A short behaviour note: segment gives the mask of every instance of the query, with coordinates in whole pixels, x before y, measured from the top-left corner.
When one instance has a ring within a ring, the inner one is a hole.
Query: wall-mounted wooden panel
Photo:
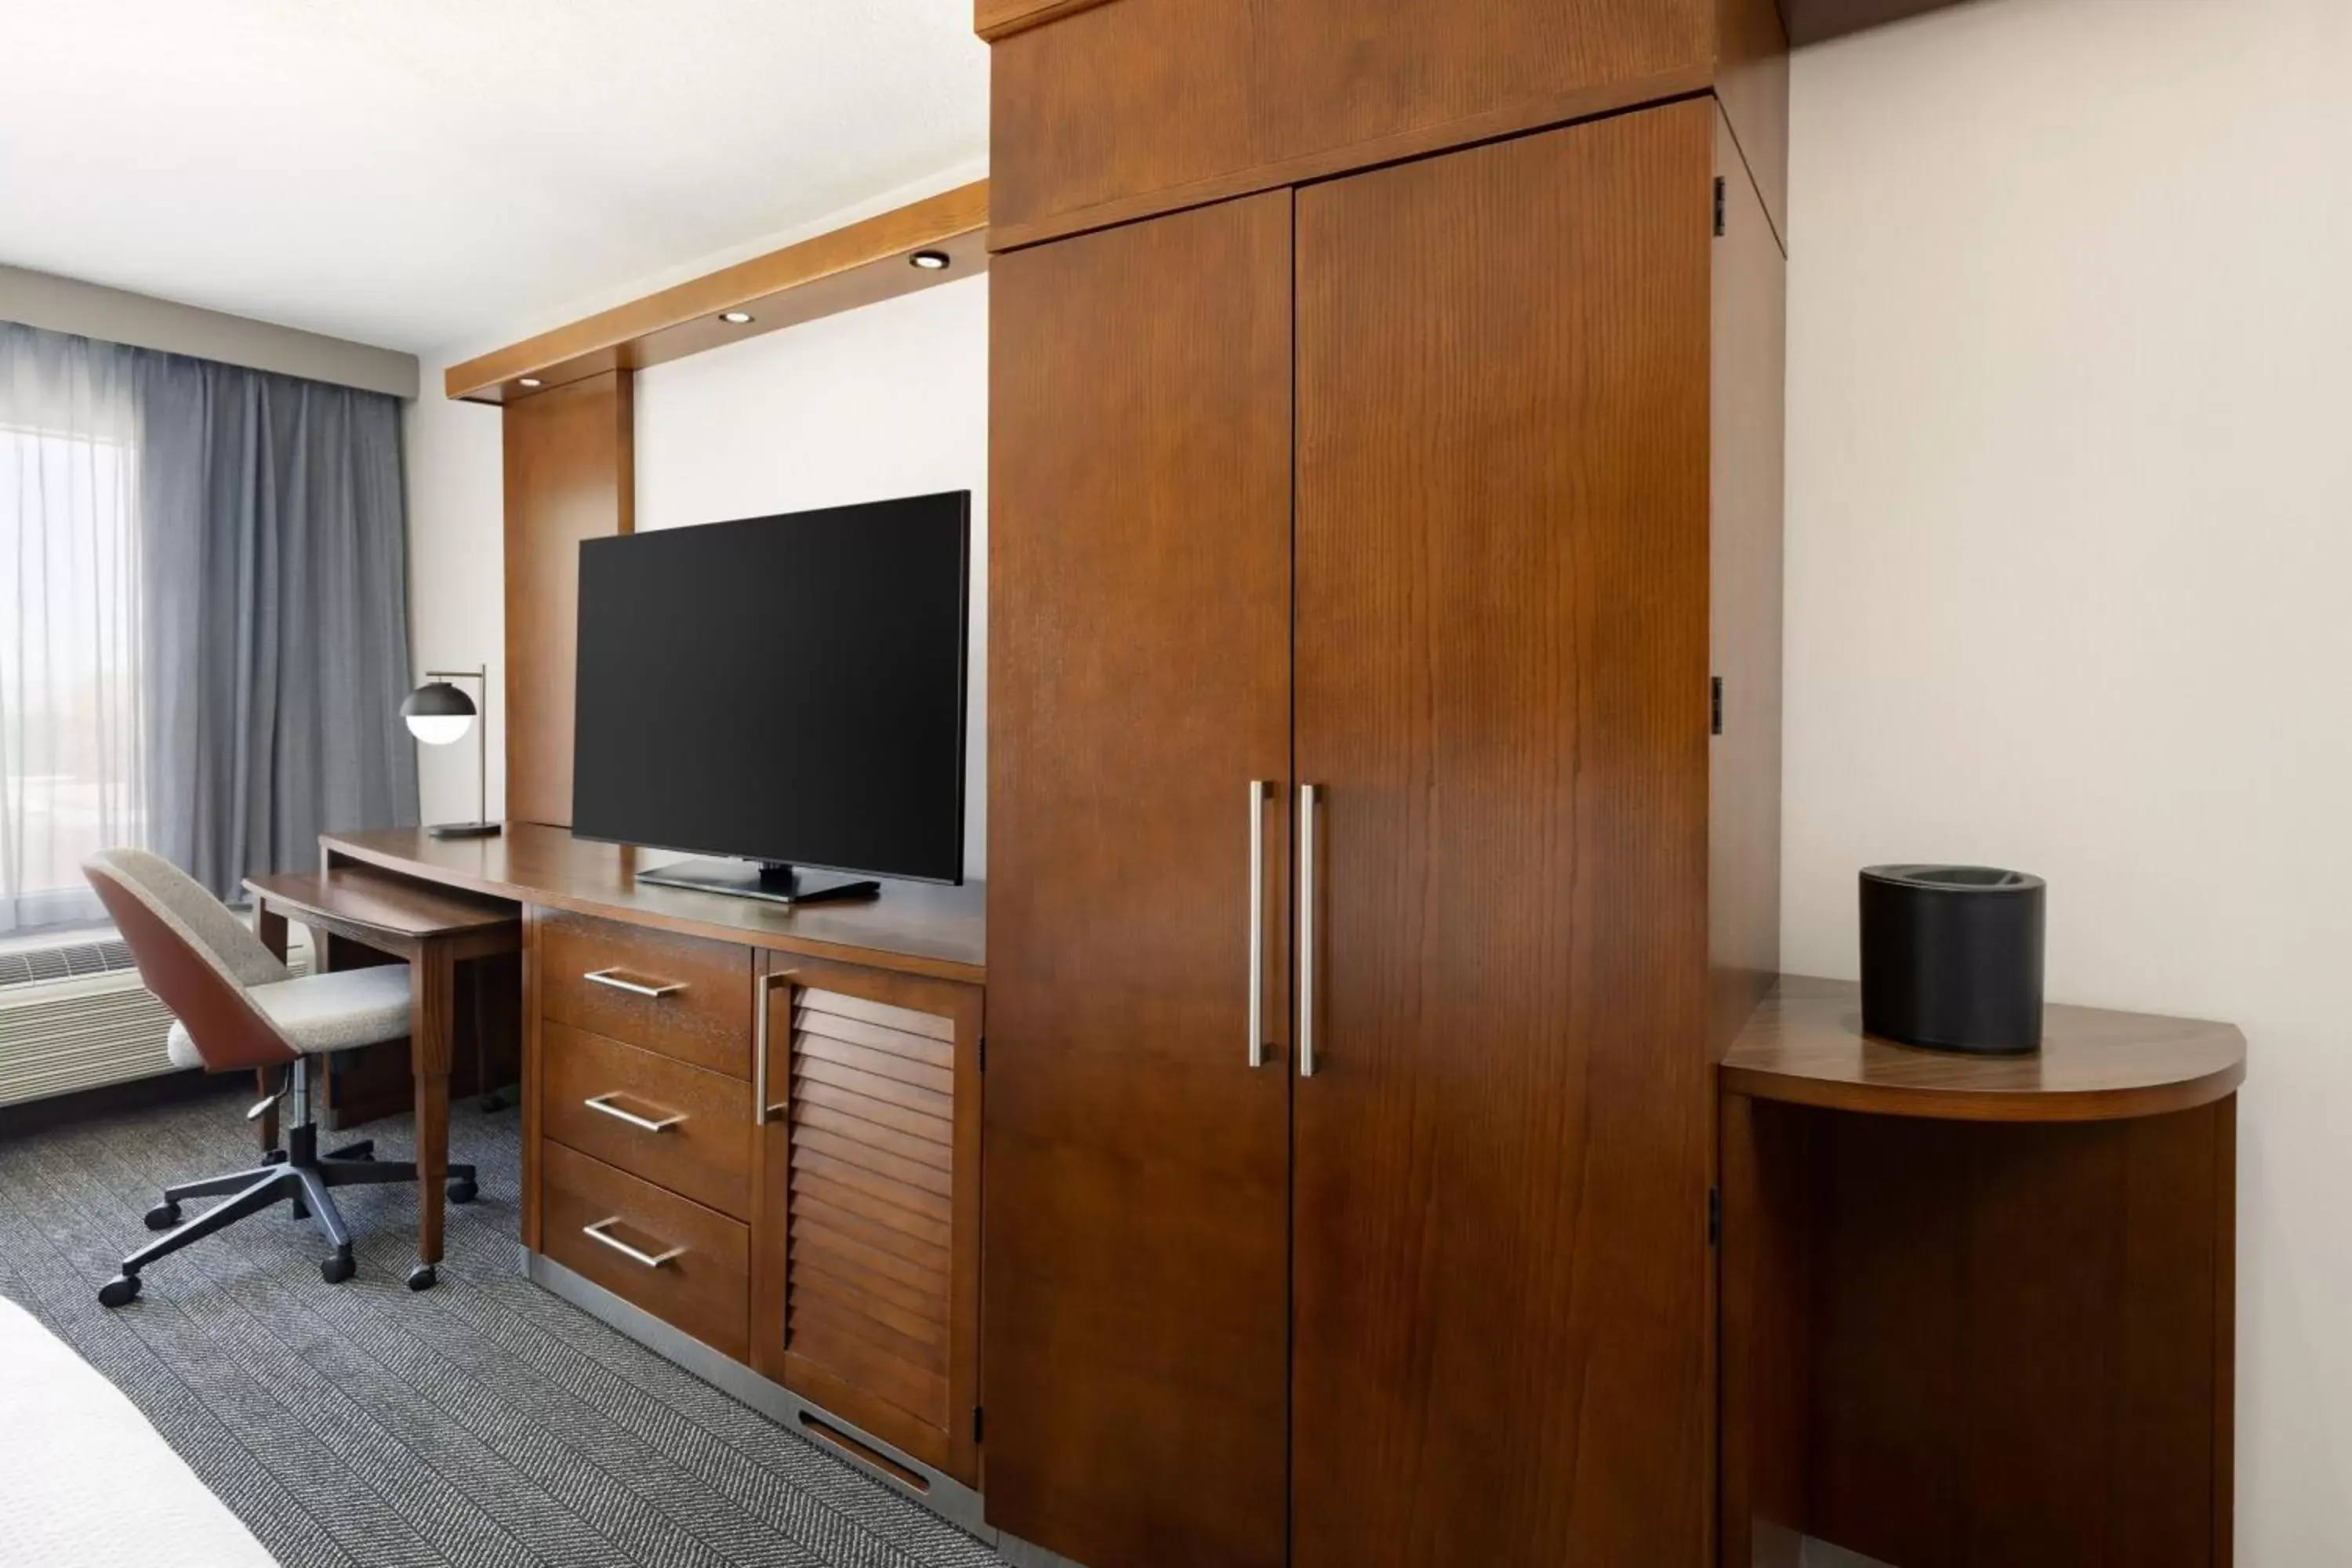
[[[608,372],[509,404],[504,413],[506,816],[509,820],[566,826],[571,822],[579,543],[585,539],[634,531],[634,402],[632,372]]]
[[[520,384],[525,376],[551,388],[618,370],[642,368],[985,271],[990,184],[984,179],[849,225],[670,288],[451,367],[444,374],[449,398],[509,404],[538,390]],[[937,269],[912,265],[913,254],[934,250],[947,257],[950,265]],[[720,320],[727,311],[741,311],[752,319],[738,324]]]
[[[1396,0],[1296,0],[1276,6],[1234,0],[1114,0],[1003,37],[992,50],[992,245],[1000,249],[1066,232],[1181,206],[1704,89],[1712,79],[1716,0],[1492,0],[1439,5]]]

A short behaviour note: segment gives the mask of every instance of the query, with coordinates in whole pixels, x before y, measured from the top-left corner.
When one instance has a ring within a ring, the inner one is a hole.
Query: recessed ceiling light
[[[751,323],[755,319],[750,312],[738,310],[731,310],[720,313],[719,319],[726,323],[738,325]]]
[[[526,376],[519,378],[519,386],[529,389],[535,389],[541,387],[543,384],[540,378]]]
[[[913,253],[909,258],[910,264],[919,268],[934,270],[943,269],[950,266],[950,258],[942,251],[928,249]]]

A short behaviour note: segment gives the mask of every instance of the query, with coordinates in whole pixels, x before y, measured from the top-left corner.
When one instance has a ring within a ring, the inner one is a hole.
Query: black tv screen
[[[583,542],[580,558],[573,832],[587,838],[944,883],[962,880],[970,494],[961,491]]]

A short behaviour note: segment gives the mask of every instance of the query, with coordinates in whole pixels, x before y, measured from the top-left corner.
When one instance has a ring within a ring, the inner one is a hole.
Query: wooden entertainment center
[[[533,1277],[982,1533],[1016,1563],[1109,1568],[1795,1567],[1807,1532],[1919,1568],[2226,1565],[2231,1554],[2235,1029],[2053,1008],[2051,1049],[2027,1062],[1956,1062],[1862,1038],[1837,988],[1779,978],[1782,388],[1789,43],[1920,9],[1933,0],[978,1],[992,58],[992,179],[454,369],[448,394],[505,405],[508,815],[503,840],[339,835],[326,854],[512,900],[524,910],[524,1239]],[[988,888],[891,887],[879,902],[787,909],[637,884],[633,854],[569,834],[578,542],[634,527],[633,369],[726,340],[709,317],[740,296],[779,321],[963,275],[990,268]]]

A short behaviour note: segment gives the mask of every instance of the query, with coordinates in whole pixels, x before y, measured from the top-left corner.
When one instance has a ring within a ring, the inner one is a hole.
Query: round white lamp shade
[[[401,712],[410,731],[421,743],[441,745],[457,742],[468,732],[478,713],[475,703],[463,690],[445,681],[435,681],[415,689],[402,704]]]

